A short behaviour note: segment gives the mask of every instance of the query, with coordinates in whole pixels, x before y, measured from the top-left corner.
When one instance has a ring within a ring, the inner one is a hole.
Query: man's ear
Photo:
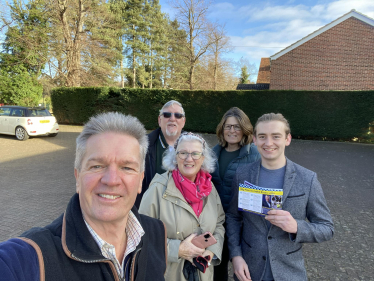
[[[257,145],[256,140],[256,138],[253,134],[253,142],[256,146]]]
[[[79,193],[79,180],[78,182],[79,176],[79,172],[75,167],[74,169],[74,174],[76,181],[76,193]]]
[[[161,123],[160,125],[161,121],[161,116],[158,116],[158,125],[161,126]]]
[[[291,134],[288,134],[287,138],[286,136],[286,144],[284,145],[289,146],[290,145],[292,138]]]
[[[181,118],[183,119],[183,123],[181,129],[183,129],[184,125],[185,127],[186,117]]]
[[[140,183],[138,189],[138,194],[140,194],[142,190],[142,184],[145,174],[144,170],[141,175],[141,178]]]

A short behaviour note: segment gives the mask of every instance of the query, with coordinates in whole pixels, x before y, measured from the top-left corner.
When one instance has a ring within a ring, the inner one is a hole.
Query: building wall
[[[270,89],[275,90],[285,89],[302,90],[374,90],[374,27],[352,17],[335,26],[310,40],[275,60],[271,60],[271,66]]]
[[[263,83],[270,83],[270,58],[261,58],[261,61],[258,74],[257,80],[256,84]]]

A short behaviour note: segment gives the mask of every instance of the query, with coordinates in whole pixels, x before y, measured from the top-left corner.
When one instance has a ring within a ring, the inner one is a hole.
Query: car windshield
[[[44,109],[28,109],[28,117],[36,117],[51,116],[51,115],[48,110]]]

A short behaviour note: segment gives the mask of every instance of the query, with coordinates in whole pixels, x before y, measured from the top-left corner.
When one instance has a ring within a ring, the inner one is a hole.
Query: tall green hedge
[[[339,91],[197,91],[179,90],[111,88],[104,87],[100,88],[57,88],[53,90],[51,96],[54,114],[59,122],[63,124],[83,124],[93,115],[101,112],[116,111],[137,116],[147,129],[154,129],[158,127],[157,118],[159,109],[168,101],[174,99],[182,103],[186,113],[186,122],[185,129],[197,132],[214,133],[217,125],[225,112],[231,107],[236,106],[242,109],[249,117],[254,125],[259,116],[268,112],[282,113],[290,122],[293,137],[305,138],[312,137],[325,137],[331,139],[344,139],[362,136],[367,133],[369,123],[374,121],[374,91],[357,91],[353,92]]]

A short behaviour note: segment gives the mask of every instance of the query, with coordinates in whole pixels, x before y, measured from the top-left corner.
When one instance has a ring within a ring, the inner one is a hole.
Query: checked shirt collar
[[[104,240],[96,233],[88,223],[84,220],[88,229],[99,247],[103,256],[112,261],[115,266],[117,273],[123,280],[124,276],[124,263],[127,256],[134,251],[141,240],[141,237],[145,234],[144,230],[137,219],[135,215],[130,210],[126,227],[127,243],[125,253],[121,264],[116,257],[115,247]]]

